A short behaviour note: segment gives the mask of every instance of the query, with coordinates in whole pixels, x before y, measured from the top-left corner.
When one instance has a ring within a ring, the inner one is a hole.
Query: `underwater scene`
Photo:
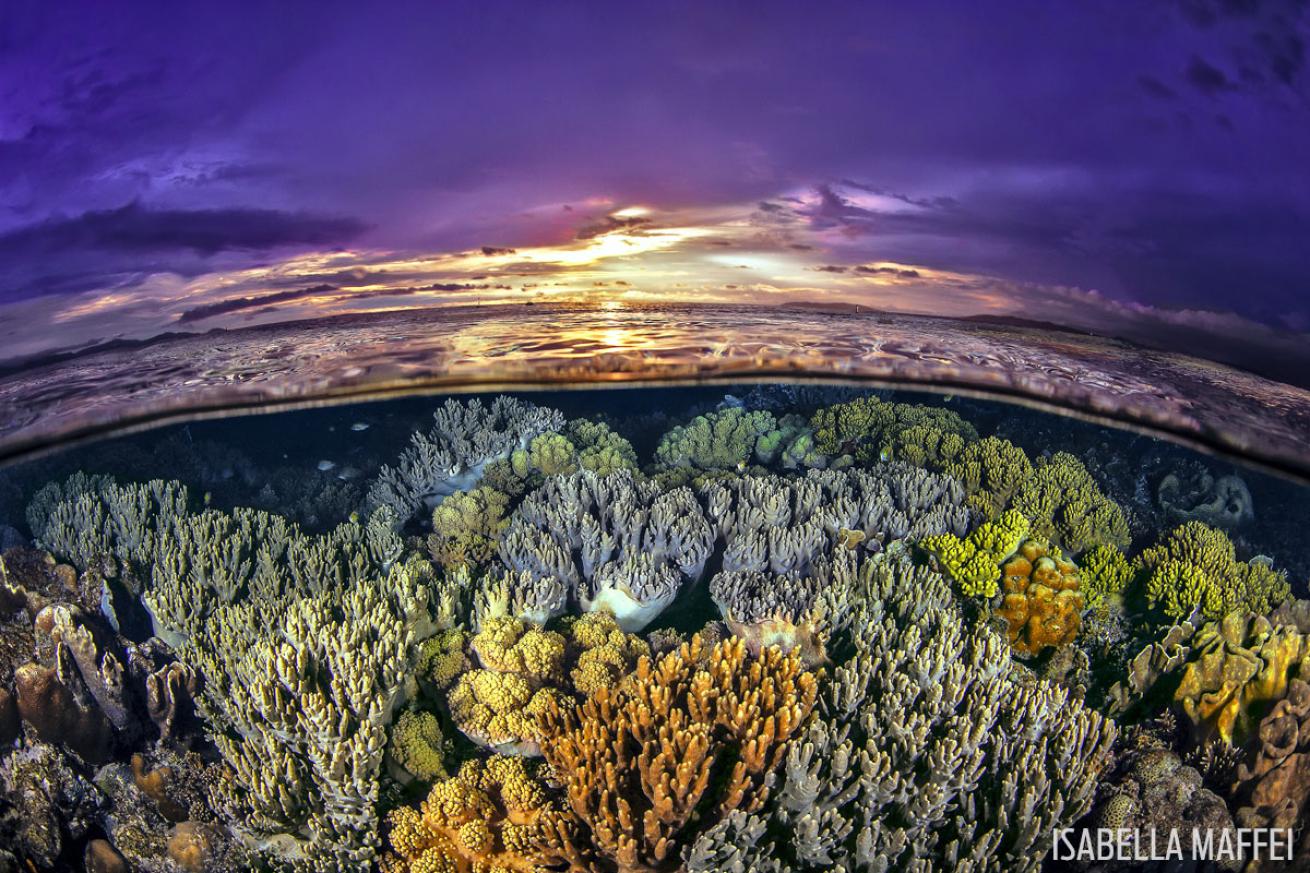
[[[1148,435],[995,400],[834,384],[767,382],[427,396],[182,423],[69,448],[0,470],[0,870],[183,871],[791,871],[1124,869],[1076,859],[1079,841],[1110,827],[1215,841],[1208,848],[1184,844],[1178,869],[1297,870],[1310,803],[1310,488]],[[1284,840],[1253,855],[1250,833]]]

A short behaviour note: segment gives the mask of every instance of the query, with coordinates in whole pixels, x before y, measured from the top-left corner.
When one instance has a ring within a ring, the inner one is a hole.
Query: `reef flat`
[[[1304,829],[1310,812],[1310,603],[1305,596],[1307,494],[1144,437],[977,401],[919,402],[854,388],[770,384],[727,396],[705,390],[484,396],[227,421],[225,443],[200,426],[102,444],[0,474],[0,870],[195,871],[371,871],[425,873],[732,871],[1041,870],[1057,833],[1099,828]]]

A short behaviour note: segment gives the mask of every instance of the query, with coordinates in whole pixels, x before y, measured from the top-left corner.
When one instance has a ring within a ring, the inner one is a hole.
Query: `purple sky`
[[[1169,331],[1204,355],[1216,341],[1304,349],[1310,329],[1310,75],[1304,68],[1310,13],[1304,0],[1049,3],[514,3],[313,4],[61,3],[15,0],[0,8],[0,360],[106,338],[372,308],[555,295],[591,299],[829,299],[909,311],[1022,315],[1136,337]]]

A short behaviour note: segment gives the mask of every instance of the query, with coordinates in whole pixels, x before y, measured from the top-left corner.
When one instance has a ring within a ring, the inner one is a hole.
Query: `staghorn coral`
[[[448,495],[477,486],[488,463],[507,458],[516,450],[526,449],[535,436],[562,428],[565,419],[558,411],[504,396],[498,396],[488,405],[475,398],[463,403],[450,399],[435,413],[433,426],[428,433],[417,432],[394,466],[383,466],[368,491],[367,506],[371,509],[386,505],[395,512],[397,524],[404,524],[423,506],[433,507]]]
[[[1021,512],[1031,521],[1033,534],[1050,540],[1074,554],[1080,554],[1090,548],[1103,545],[1125,548],[1129,545],[1128,525],[1121,509],[1101,493],[1097,484],[1081,461],[1066,452],[1059,452],[1048,458],[1038,459],[1032,477],[1010,503],[1011,507]]]
[[[1009,642],[1016,651],[1024,655],[1034,655],[1049,647],[1060,647],[1072,642],[1080,627],[1084,598],[1080,591],[1078,568],[1043,541],[1028,539],[1002,567],[1001,585],[1004,597],[998,612],[1007,622]]]
[[[969,521],[962,490],[953,479],[901,464],[882,464],[869,470],[811,471],[803,478],[790,479],[774,476],[756,476],[708,482],[699,490],[724,548],[722,568],[726,571],[747,571],[805,575],[814,562],[838,547],[878,550],[896,539],[916,539],[930,533],[951,532],[963,534]]]
[[[448,569],[483,566],[494,556],[497,539],[508,523],[506,516],[509,500],[507,495],[486,486],[480,486],[468,492],[458,491],[447,497],[432,511],[432,532],[427,538],[427,549],[433,560]]]
[[[842,636],[835,646],[831,681],[824,686],[813,718],[787,750],[778,782],[767,802],[754,812],[738,811],[711,825],[684,853],[688,871],[722,873],[921,869],[1036,870],[1050,849],[1053,828],[1068,826],[1090,807],[1097,778],[1108,763],[1114,724],[1077,703],[1067,692],[1040,679],[1021,684],[1010,679],[1009,646],[984,627],[968,628],[957,610],[949,585],[937,574],[886,554],[863,558],[833,589]]]
[[[974,427],[952,411],[938,407],[888,402],[868,396],[820,409],[811,418],[815,446],[818,451],[830,457],[849,455],[859,462],[866,463],[896,456],[897,445],[904,451],[911,446],[925,443],[923,429],[930,429],[940,434],[951,434],[968,444],[978,437]],[[921,428],[907,439],[904,435],[911,428]],[[910,450],[911,457],[918,456]]]
[[[1240,562],[1236,560],[1233,544],[1224,533],[1199,522],[1188,522],[1172,530],[1154,546],[1142,551],[1133,564],[1144,577],[1144,590],[1149,603],[1172,619],[1187,618],[1197,607],[1206,618],[1219,619],[1231,611],[1243,609],[1258,613],[1267,613],[1290,596],[1290,589],[1285,576],[1261,561]]]
[[[1011,509],[993,520],[984,523],[962,540],[954,534],[943,534],[925,537],[919,540],[918,545],[933,557],[943,573],[956,582],[967,596],[993,597],[997,593],[1001,572],[1000,565],[1016,552],[1028,534],[1029,524],[1026,517]]]
[[[419,810],[404,806],[390,813],[390,843],[393,854],[383,868],[390,873],[548,873],[560,860],[553,847],[559,813],[542,786],[520,758],[494,756],[486,761],[469,760],[455,776],[436,783]]]
[[[656,484],[636,480],[625,470],[603,476],[585,470],[551,479],[522,500],[500,542],[498,554],[503,565],[519,577],[505,577],[499,582],[516,588],[522,579],[548,593],[546,597],[511,590],[504,599],[512,603],[555,604],[561,586],[583,611],[610,610],[625,630],[641,630],[671,603],[684,583],[700,579],[714,536],[692,492],[684,487],[662,492]]]
[[[708,649],[698,637],[656,661],[643,657],[635,671],[617,686],[601,689],[576,708],[551,706],[543,716],[547,739],[542,750],[569,798],[562,816],[573,831],[586,834],[592,847],[619,871],[675,870],[681,850],[701,832],[734,811],[757,811],[769,798],[771,777],[813,707],[817,690],[816,676],[805,671],[796,657],[771,648],[757,657],[749,655],[742,641],[733,638]]]
[[[760,438],[774,429],[776,424],[775,416],[764,410],[749,412],[736,406],[698,416],[685,425],[676,426],[662,437],[656,451],[656,463],[663,468],[692,468],[698,470],[737,470],[743,468],[752,457]]]

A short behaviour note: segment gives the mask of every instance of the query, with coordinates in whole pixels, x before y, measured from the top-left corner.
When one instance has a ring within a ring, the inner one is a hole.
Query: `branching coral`
[[[463,403],[449,399],[434,415],[434,423],[429,433],[417,432],[394,466],[384,466],[370,487],[367,502],[370,508],[388,506],[394,511],[399,524],[404,524],[423,506],[433,507],[449,494],[477,486],[488,463],[509,457],[512,451],[526,449],[535,436],[562,428],[564,420],[560,412],[501,395],[495,398],[489,406],[476,399]]]
[[[700,488],[710,516],[724,545],[723,570],[805,575],[812,564],[839,546],[874,551],[894,540],[920,537],[929,533],[951,531],[961,535],[967,527],[970,513],[963,507],[964,494],[955,480],[901,464],[882,464],[868,471],[811,471],[802,479],[786,479],[774,476],[750,477],[710,482]]]
[[[969,502],[988,519],[993,519],[1006,510],[1034,474],[1033,466],[1023,450],[1006,440],[990,436],[966,446],[958,455],[944,463],[944,471],[960,480],[969,496]]]
[[[827,458],[815,448],[813,431],[804,418],[798,415],[786,415],[776,421],[775,427],[759,435],[754,448],[755,460],[767,467],[788,470],[821,467],[826,466]]]
[[[509,500],[508,496],[489,487],[481,486],[467,492],[455,492],[439,503],[432,513],[432,532],[427,539],[428,550],[434,560],[446,568],[483,566],[495,553],[497,539],[508,523],[506,516]]]
[[[1009,642],[1014,649],[1024,655],[1034,655],[1049,647],[1059,647],[1070,643],[1078,633],[1084,601],[1080,588],[1079,569],[1042,541],[1028,540],[1002,567],[1003,601],[997,612],[1007,621]]]
[[[1108,545],[1126,549],[1129,543],[1128,525],[1121,509],[1101,493],[1095,481],[1081,461],[1068,453],[1060,452],[1048,458],[1039,459],[1034,470],[1034,474],[1009,505],[1030,519],[1034,535],[1049,539],[1075,555],[1095,546]]]
[[[553,849],[558,815],[545,790],[521,759],[495,756],[486,761],[472,760],[465,763],[456,776],[436,783],[419,810],[404,806],[390,813],[390,843],[394,855],[384,867],[390,873],[548,873],[560,859]]]
[[[1242,609],[1265,614],[1291,595],[1285,575],[1260,561],[1240,562],[1236,560],[1233,544],[1223,532],[1198,522],[1187,522],[1173,530],[1154,546],[1143,551],[1134,562],[1145,574],[1145,593],[1151,605],[1159,608],[1165,615],[1175,619],[1186,618],[1198,607],[1206,618],[1218,619],[1233,610]]]
[[[713,544],[713,532],[692,492],[684,487],[665,492],[652,482],[638,481],[625,469],[604,477],[586,470],[551,479],[521,502],[499,544],[500,561],[513,572],[535,581],[554,579],[568,591],[583,611],[609,610],[626,630],[640,630],[669,605],[685,582],[699,579]],[[517,597],[520,602],[540,602],[541,597]],[[559,591],[554,583],[547,583],[549,591]]]
[[[845,575],[836,605],[849,640],[820,696],[819,713],[788,748],[778,784],[758,811],[734,813],[703,832],[684,854],[688,870],[725,873],[897,869],[1036,870],[1050,850],[1053,828],[1068,826],[1089,809],[1097,778],[1108,763],[1114,725],[1073,700],[1066,691],[1040,680],[1021,684],[1010,679],[1009,646],[984,628],[970,629],[957,612],[949,586],[935,572],[876,555]]]
[[[701,832],[735,811],[754,812],[768,800],[772,775],[815,704],[816,676],[803,670],[798,658],[771,648],[758,657],[750,656],[741,640],[728,640],[709,649],[698,638],[656,661],[642,659],[635,672],[614,688],[601,689],[576,708],[552,706],[544,717],[548,739],[543,750],[557,777],[563,781],[569,804],[563,816],[578,832],[587,833],[592,846],[620,871],[656,871],[676,868],[681,850]]]
[[[549,432],[535,437],[527,448],[515,450],[508,457],[487,465],[484,482],[515,498],[540,485],[551,476],[568,475],[581,468],[604,476],[619,470],[637,470],[636,452],[627,440],[603,423],[580,418],[569,422],[562,432]]]
[[[978,439],[973,427],[954,412],[940,407],[884,402],[873,395],[819,409],[811,419],[817,451],[832,457],[850,454],[857,461],[867,463],[892,456],[898,443],[902,450],[925,439],[923,430],[908,439],[902,439],[904,432],[912,428],[926,428],[943,435],[953,434],[966,443]]]
[[[664,468],[681,468],[688,467],[700,470],[734,470],[743,467],[751,458],[761,437],[774,429],[776,425],[775,417],[767,411],[748,411],[733,407],[699,416],[687,424],[675,427],[662,437],[656,451],[656,462]]]
[[[1089,606],[1099,607],[1121,597],[1135,575],[1131,565],[1123,553],[1113,546],[1103,545],[1094,548],[1083,554],[1080,560],[1082,589]]]
[[[984,523],[962,540],[952,533],[923,537],[918,544],[922,549],[932,555],[943,573],[955,581],[967,596],[993,597],[997,593],[1001,572],[1000,565],[1016,552],[1029,532],[1029,521],[1020,513],[1012,510],[1002,514],[993,521]]]

